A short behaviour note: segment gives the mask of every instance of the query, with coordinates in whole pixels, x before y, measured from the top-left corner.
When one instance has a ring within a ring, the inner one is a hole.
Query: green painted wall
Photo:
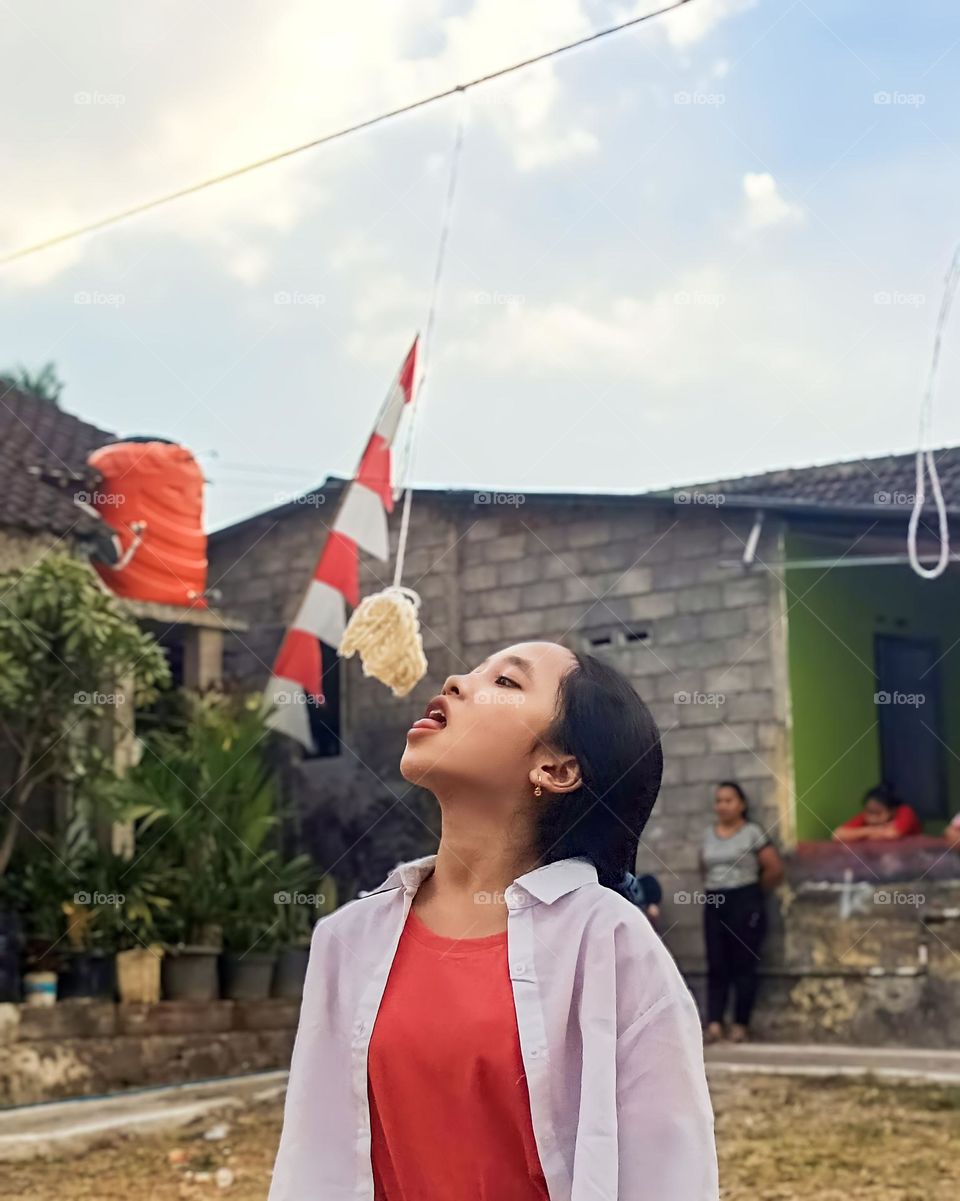
[[[954,753],[944,749],[950,814],[960,811],[960,578],[951,570],[937,581],[923,581],[904,566],[792,569],[786,572],[788,613],[788,658],[792,713],[794,770],[797,801],[797,833],[800,840],[827,839],[833,828],[856,811],[865,789],[880,779],[879,733],[876,718],[873,638],[876,633],[938,638],[943,658],[939,666],[944,739]],[[788,533],[785,552],[788,560],[836,556],[836,543]],[[926,827],[928,833],[941,834],[942,823]]]

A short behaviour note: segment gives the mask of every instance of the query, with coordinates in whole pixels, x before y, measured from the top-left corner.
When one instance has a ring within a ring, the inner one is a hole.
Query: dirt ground
[[[713,1078],[723,1201],[956,1201],[960,1176],[960,1089],[792,1078],[736,1075]],[[163,1137],[133,1137],[90,1151],[80,1158],[0,1166],[0,1197],[36,1201],[188,1201],[219,1196],[235,1201],[265,1201],[280,1125],[280,1104],[274,1103],[229,1115],[227,1138],[212,1143],[202,1137],[213,1121]],[[233,1180],[223,1189],[214,1177],[225,1167]]]

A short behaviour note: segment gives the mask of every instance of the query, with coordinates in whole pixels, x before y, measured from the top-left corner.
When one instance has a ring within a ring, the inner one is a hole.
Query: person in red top
[[[849,842],[862,840],[897,839],[922,833],[922,827],[918,816],[910,806],[901,802],[891,789],[883,784],[869,790],[864,798],[862,811],[836,829],[833,836],[838,841]]]

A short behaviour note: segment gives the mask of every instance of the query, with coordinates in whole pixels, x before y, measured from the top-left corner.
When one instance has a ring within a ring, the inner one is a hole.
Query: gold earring
[[[542,790],[540,782],[540,776],[538,772],[537,782],[534,791],[534,796],[539,798],[542,794]]]

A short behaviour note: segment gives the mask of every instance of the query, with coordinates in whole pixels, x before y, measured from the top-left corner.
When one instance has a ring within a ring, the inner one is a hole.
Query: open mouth
[[[447,724],[447,713],[443,702],[438,697],[427,705],[424,715],[414,722],[410,730],[438,731],[444,729]]]

